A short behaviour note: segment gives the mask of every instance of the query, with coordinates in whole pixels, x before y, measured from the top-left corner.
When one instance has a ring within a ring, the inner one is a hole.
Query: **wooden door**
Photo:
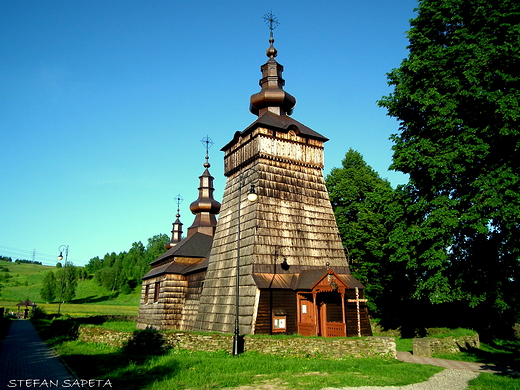
[[[298,313],[299,317],[298,322],[298,333],[302,335],[307,336],[316,335],[316,310],[315,305],[313,301],[312,294],[298,294]]]
[[[340,293],[336,292],[324,292],[319,294],[318,295],[317,304],[319,308],[319,326],[318,335],[325,337],[346,337],[346,325],[344,321],[344,310],[342,297]]]

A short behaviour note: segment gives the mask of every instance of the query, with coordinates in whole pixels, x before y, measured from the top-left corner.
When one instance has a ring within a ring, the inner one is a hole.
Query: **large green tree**
[[[518,315],[520,287],[520,123],[520,3],[515,0],[421,0],[409,31],[409,54],[400,67],[389,72],[388,79],[394,91],[378,103],[400,122],[399,132],[392,136],[394,143],[393,169],[409,174],[409,184],[405,189],[410,200],[406,218],[408,222],[394,231],[393,244],[395,251],[392,260],[405,262],[408,269],[417,275],[413,298],[431,303],[460,302],[455,313],[479,313],[472,319],[487,327],[512,321]]]
[[[388,296],[387,283],[391,280],[395,267],[388,262],[389,256],[387,248],[390,234],[395,220],[399,215],[394,191],[388,180],[384,179],[365,162],[362,155],[358,152],[350,149],[343,158],[341,167],[332,169],[325,179],[335,216],[351,270],[356,278],[362,282],[367,288],[366,293],[369,299],[369,306],[372,315],[381,315],[381,306],[384,295]]]

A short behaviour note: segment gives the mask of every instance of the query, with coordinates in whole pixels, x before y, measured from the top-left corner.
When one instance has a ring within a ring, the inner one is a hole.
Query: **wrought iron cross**
[[[272,31],[278,26],[279,22],[277,18],[273,14],[271,10],[270,13],[264,15],[263,18],[266,23],[268,25],[272,35]]]
[[[182,197],[179,193],[174,199],[177,201],[177,214],[179,214],[180,210],[180,205],[184,199]]]
[[[207,134],[201,141],[201,142],[205,147],[207,152],[209,150],[214,143],[212,139]]]
[[[274,41],[273,34],[273,30],[278,26],[279,22],[277,18],[273,15],[272,11],[268,12],[270,13],[264,15],[263,18],[266,23],[269,27],[270,31],[270,39],[271,45]]]
[[[206,164],[210,164],[208,163],[209,157],[209,150],[213,145],[214,143],[212,139],[207,134],[201,141],[201,142],[204,146],[206,150],[206,155],[205,160],[206,158]],[[209,165],[208,166],[209,168]]]

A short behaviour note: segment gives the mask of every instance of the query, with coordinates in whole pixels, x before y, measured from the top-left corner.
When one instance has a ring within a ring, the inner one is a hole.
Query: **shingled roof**
[[[285,274],[263,273],[254,273],[253,278],[258,288],[291,289],[296,291],[307,290],[312,290],[315,284],[325,277],[329,273],[328,269],[323,268],[319,269],[304,270],[297,274]],[[362,289],[366,288],[350,274],[336,274],[346,286],[351,289],[356,287]]]
[[[212,245],[213,237],[209,235],[197,232],[191,236],[187,237],[182,240],[175,246],[167,251],[149,264],[152,266],[159,264],[168,260],[174,260],[175,257],[202,258],[206,258],[209,254]]]
[[[232,145],[236,143],[239,139],[255,129],[261,127],[278,130],[280,129],[285,131],[294,130],[295,132],[314,139],[324,142],[328,141],[329,139],[292,118],[288,116],[280,116],[270,112],[266,112],[244,130],[236,132],[232,140],[220,150],[225,151]]]

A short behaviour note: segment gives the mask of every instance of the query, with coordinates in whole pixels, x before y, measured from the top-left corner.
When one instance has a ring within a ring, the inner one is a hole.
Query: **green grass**
[[[520,390],[520,378],[514,378],[507,376],[502,376],[494,374],[486,373],[481,373],[477,378],[469,382],[469,387],[468,385],[467,390]]]
[[[453,329],[447,328],[428,328],[427,331],[426,337],[443,338],[452,337],[473,336],[478,333],[470,329],[460,328]]]
[[[436,353],[433,357],[445,359],[465,361],[478,363],[493,364],[495,365],[513,369],[520,372],[520,340],[499,340],[497,339],[490,343],[481,343],[480,349],[474,349],[454,354],[442,354]]]
[[[0,300],[0,305],[3,305],[1,301],[16,301],[18,303],[26,299],[30,299],[34,302],[41,301],[39,294],[41,289],[44,276],[51,270],[56,270],[56,268],[51,266],[45,266],[33,264],[18,264],[1,261],[0,265],[5,268],[9,269],[9,272],[4,273],[12,276],[9,280],[2,283],[3,285]]]
[[[396,349],[397,351],[406,352],[410,352],[410,354],[413,350],[413,339],[409,338],[399,338],[395,337],[396,343]]]
[[[105,329],[114,331],[123,332],[128,332],[130,333],[135,331],[136,329],[136,322],[134,321],[108,321],[98,325],[94,325]]]
[[[145,390],[176,389],[205,390],[244,386],[262,386],[280,390],[298,389],[311,390],[325,387],[366,386],[401,386],[425,381],[443,368],[425,365],[403,363],[393,359],[373,358],[353,359],[291,358],[253,353],[246,353],[236,357],[222,351],[212,353],[183,351],[172,349],[165,351],[158,345],[152,346],[152,335],[143,331],[137,333],[144,337],[135,337],[142,342],[129,347],[117,348],[101,343],[85,343],[75,340],[75,324],[88,323],[89,319],[63,318],[53,320],[45,319],[35,321],[43,337],[63,358],[79,377],[88,378],[109,379],[113,388],[124,388],[130,390]],[[520,379],[490,374],[482,374],[470,384],[469,390],[519,390]],[[108,321],[97,326],[118,331],[135,331],[135,322]],[[518,347],[516,342],[497,341],[496,346],[489,350],[490,357],[510,347],[513,357]]]
[[[80,377],[96,377],[102,379],[110,379],[114,388],[137,389],[220,389],[228,387],[249,386],[269,383],[283,385],[291,389],[319,389],[329,386],[401,386],[426,380],[442,368],[403,363],[396,360],[384,359],[350,359],[340,360],[288,358],[252,353],[246,353],[236,358],[225,352],[206,353],[170,350],[166,355],[139,357],[123,354],[118,348],[110,348],[103,344],[91,344],[69,341],[56,347],[58,352]]]
[[[111,292],[100,286],[92,280],[78,281],[75,299],[69,303],[62,304],[60,312],[71,316],[100,315],[137,315],[139,304],[139,291],[127,295]],[[19,264],[4,262],[0,262],[3,267],[10,270],[6,274],[12,276],[8,282],[3,282],[0,298],[0,307],[5,307],[7,312],[17,312],[16,304],[26,299],[31,300],[50,314],[58,312],[58,303],[46,304],[40,296],[44,276],[50,271],[56,271],[56,267],[31,264]]]

